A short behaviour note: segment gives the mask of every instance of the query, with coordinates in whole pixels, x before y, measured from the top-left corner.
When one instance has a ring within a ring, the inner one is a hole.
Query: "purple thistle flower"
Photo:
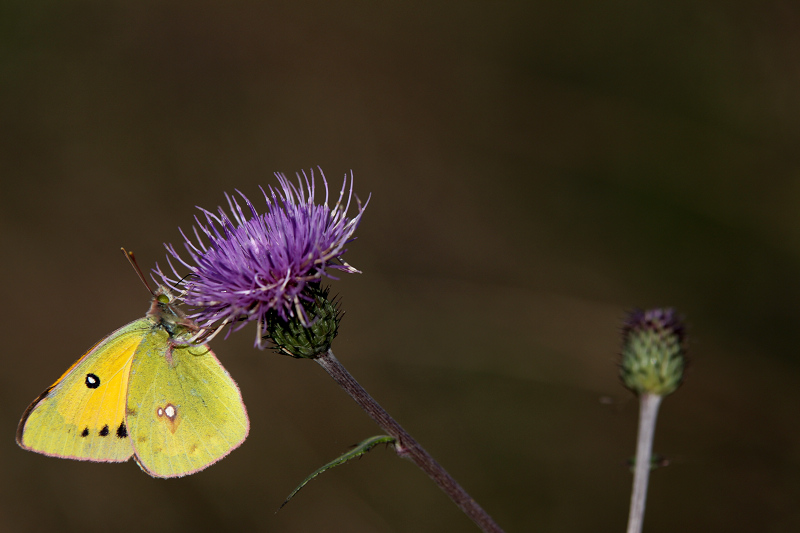
[[[267,212],[259,215],[251,202],[237,189],[247,208],[243,210],[236,197],[226,194],[230,217],[221,206],[216,214],[199,207],[205,216],[205,222],[195,216],[194,241],[181,231],[190,260],[185,261],[170,244],[165,244],[170,255],[191,271],[188,276],[181,276],[166,256],[174,277],[163,272],[157,265],[154,271],[168,286],[175,286],[185,279],[186,287],[180,299],[192,309],[189,315],[199,326],[201,335],[213,335],[227,324],[236,331],[250,321],[258,323],[256,346],[262,348],[268,313],[272,310],[284,320],[297,317],[305,324],[310,324],[302,303],[311,299],[303,293],[307,283],[317,282],[324,276],[335,279],[328,270],[334,269],[350,273],[360,272],[342,260],[346,244],[354,239],[353,234],[369,201],[364,206],[356,196],[358,214],[348,219],[347,212],[354,195],[352,173],[348,190],[346,173],[338,200],[332,208],[328,206],[328,186],[324,176],[325,200],[321,205],[315,204],[315,183],[312,169],[310,178],[303,172],[297,174],[298,186],[293,185],[282,173],[276,173],[281,188],[261,189],[267,204]]]

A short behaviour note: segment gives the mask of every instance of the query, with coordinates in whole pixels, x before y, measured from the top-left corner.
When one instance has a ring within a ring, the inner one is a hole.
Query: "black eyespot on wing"
[[[87,437],[89,434],[89,430],[87,426],[81,433],[81,437]]]
[[[85,382],[86,386],[91,389],[94,389],[100,386],[100,379],[96,374],[90,373],[86,375]]]
[[[109,427],[108,425],[104,425],[104,427],[100,430],[99,435],[104,437],[108,435],[109,433]]]
[[[125,424],[124,420],[117,429],[116,432],[116,436],[119,438],[124,438],[128,437],[128,433]]]

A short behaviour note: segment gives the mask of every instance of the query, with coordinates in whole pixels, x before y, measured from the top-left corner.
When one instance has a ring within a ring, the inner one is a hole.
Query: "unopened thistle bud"
[[[637,395],[650,394],[665,396],[675,391],[681,383],[685,364],[685,329],[675,310],[671,308],[664,309],[634,310],[628,316],[623,327],[623,337],[621,375],[624,385]]]
[[[334,338],[338,331],[338,323],[341,316],[336,306],[337,302],[328,299],[329,289],[321,289],[317,283],[311,283],[306,286],[303,294],[311,299],[302,302],[306,316],[310,318],[310,326],[301,316],[295,316],[287,320],[283,319],[274,311],[268,315],[267,322],[268,338],[274,343],[279,352],[297,358],[314,358],[328,351]]]

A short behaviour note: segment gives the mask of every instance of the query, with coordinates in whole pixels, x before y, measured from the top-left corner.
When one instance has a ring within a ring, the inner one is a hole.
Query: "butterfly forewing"
[[[188,475],[209,466],[225,456],[244,441],[249,431],[249,423],[239,389],[207,345],[175,345],[164,328],[154,328],[139,346],[132,365],[127,405],[127,417],[136,459],[140,466],[151,475],[158,477],[174,477]]]
[[[17,434],[17,441],[24,448],[48,455],[82,460],[118,462],[127,460],[133,452],[125,419],[126,398],[132,361],[136,350],[152,329],[149,319],[140,319],[120,328],[96,345],[28,408],[20,423]]]

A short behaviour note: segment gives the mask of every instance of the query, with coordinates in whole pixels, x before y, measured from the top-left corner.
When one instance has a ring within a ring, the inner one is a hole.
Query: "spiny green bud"
[[[674,309],[633,310],[628,316],[623,327],[623,338],[621,372],[621,377],[625,386],[638,395],[646,393],[665,396],[675,391],[681,383],[685,364],[685,329]]]
[[[301,302],[305,312],[305,317],[292,317],[288,321],[283,319],[275,312],[271,312],[267,318],[268,337],[275,345],[279,352],[297,358],[308,358],[313,359],[329,350],[331,344],[337,333],[339,320],[341,316],[336,306],[337,302],[328,299],[329,288],[321,289],[318,284],[308,284],[304,290],[304,294],[310,298]]]

